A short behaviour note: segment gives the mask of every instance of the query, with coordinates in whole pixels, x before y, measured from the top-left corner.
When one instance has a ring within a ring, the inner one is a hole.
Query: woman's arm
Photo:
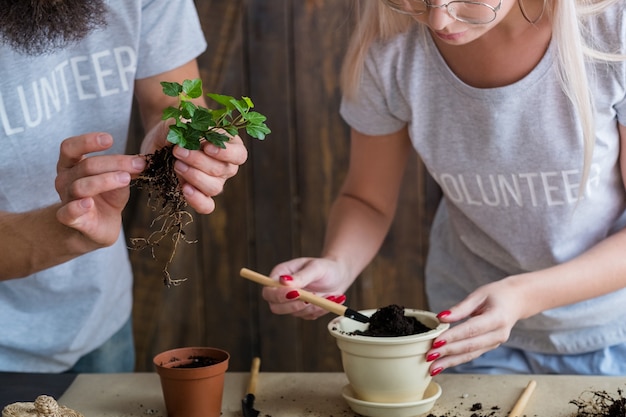
[[[290,292],[295,288],[303,288],[339,302],[345,300],[343,293],[377,253],[388,231],[394,217],[401,183],[409,155],[413,155],[407,129],[392,134],[379,136],[369,136],[353,130],[352,135],[349,171],[342,187],[331,209],[322,258],[298,258],[277,265],[270,274],[274,277],[288,276],[292,279],[282,277],[280,282],[292,288],[263,288],[263,295],[270,305],[270,309],[277,314],[289,314],[308,319],[314,319],[328,313],[318,307],[294,300]]]

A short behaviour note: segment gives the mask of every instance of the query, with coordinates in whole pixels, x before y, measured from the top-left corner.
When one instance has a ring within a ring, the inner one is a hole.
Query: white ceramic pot
[[[405,309],[405,316],[413,316],[432,330],[419,334],[395,337],[379,337],[355,335],[354,331],[367,329],[369,325],[344,317],[337,317],[328,324],[329,333],[334,337],[341,352],[343,368],[355,394],[361,400],[379,403],[403,403],[421,401],[432,378],[429,372],[430,363],[426,362],[425,354],[431,347],[433,339],[450,327],[448,323],[441,323],[437,318],[435,313],[414,309]],[[376,309],[359,311],[364,315],[371,316]]]

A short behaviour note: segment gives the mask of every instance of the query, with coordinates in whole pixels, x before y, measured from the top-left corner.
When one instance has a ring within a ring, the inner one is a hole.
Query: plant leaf
[[[177,97],[183,90],[182,85],[178,83],[174,82],[162,82],[160,83],[163,88],[163,93],[168,96],[175,97]]]
[[[265,124],[266,117],[259,113],[249,110],[255,106],[251,99],[245,96],[239,99],[226,95],[211,93],[207,93],[207,96],[219,105],[217,109],[210,109],[194,104],[191,100],[202,96],[202,82],[200,79],[184,80],[182,84],[174,82],[160,82],[166,95],[178,98],[178,107],[169,107],[163,110],[162,120],[174,119],[175,123],[169,126],[167,141],[192,150],[199,149],[203,140],[213,143],[221,148],[225,148],[225,143],[229,141],[231,136],[237,135],[240,129],[246,129],[249,136],[263,140],[271,131]]]
[[[207,96],[219,104],[223,105],[227,110],[231,110],[235,108],[232,104],[232,101],[234,98],[230,96],[212,93],[208,93]]]
[[[259,140],[264,140],[267,134],[271,133],[270,129],[266,127],[268,126],[262,125],[257,126],[255,125],[251,125],[246,127],[246,131],[248,135]]]
[[[177,120],[180,116],[180,110],[177,108],[170,106],[163,110],[162,119],[162,120],[166,120],[172,118]]]
[[[186,94],[192,99],[200,97],[202,94],[202,83],[201,79],[196,79],[192,80],[183,80],[182,91]]]

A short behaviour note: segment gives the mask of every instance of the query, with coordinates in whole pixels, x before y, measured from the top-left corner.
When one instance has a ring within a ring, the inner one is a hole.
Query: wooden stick
[[[345,314],[348,307],[331,301],[319,296],[313,294],[302,289],[293,289],[298,291],[299,295],[298,299],[320,307],[337,315],[342,316]],[[262,285],[276,287],[287,287],[280,284],[281,283],[261,274],[243,267],[240,271],[241,276]]]
[[[531,380],[525,389],[520,396],[510,413],[508,417],[521,417],[522,413],[535,389],[537,384],[535,380]]]
[[[253,357],[250,373],[250,377],[246,393],[255,395],[256,391],[256,387],[258,379],[259,372],[260,366],[260,357]]]

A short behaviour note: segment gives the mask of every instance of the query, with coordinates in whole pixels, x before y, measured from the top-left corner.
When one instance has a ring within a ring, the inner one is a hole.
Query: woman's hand
[[[347,271],[339,262],[324,258],[298,258],[277,265],[272,271],[270,276],[280,281],[280,283],[291,288],[271,287],[264,287],[262,294],[264,299],[269,303],[270,309],[275,314],[288,314],[305,319],[312,320],[322,316],[328,312],[319,307],[297,300],[297,289],[303,289],[343,305],[346,299],[344,292],[351,284],[353,280],[347,275]]]
[[[433,346],[426,354],[427,361],[432,362],[430,369],[431,375],[435,375],[448,368],[473,360],[488,351],[495,349],[508,339],[512,328],[517,321],[525,317],[525,303],[529,301],[523,297],[523,293],[513,277],[505,279],[480,287],[472,293],[464,300],[448,310],[439,313],[438,317],[442,322],[453,323],[461,322],[443,333],[433,341]]]
[[[225,150],[205,141],[202,144],[201,149],[191,151],[176,145],[174,146],[173,153],[177,159],[174,168],[179,177],[182,190],[186,200],[199,214],[210,214],[215,208],[213,197],[221,193],[227,180],[237,174],[239,168],[247,159],[247,150],[239,136],[235,136],[228,141]],[[156,125],[146,136],[142,144],[141,151],[144,155],[150,153],[162,147],[171,145],[166,140],[169,122],[163,122]]]

